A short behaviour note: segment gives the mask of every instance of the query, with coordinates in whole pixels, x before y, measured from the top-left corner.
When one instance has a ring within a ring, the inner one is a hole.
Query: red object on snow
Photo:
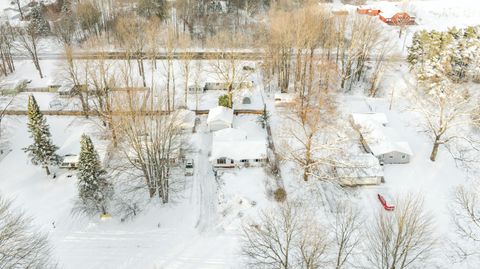
[[[377,196],[378,198],[385,210],[389,211],[393,211],[395,208],[395,206],[389,205],[387,203],[383,196],[379,194],[377,194]]]

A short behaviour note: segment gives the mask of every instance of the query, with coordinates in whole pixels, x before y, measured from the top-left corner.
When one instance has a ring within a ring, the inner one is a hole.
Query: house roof
[[[215,121],[221,121],[226,123],[231,124],[233,120],[233,110],[229,108],[221,106],[217,106],[217,107],[210,109],[208,115],[207,120],[207,124],[208,124]]]
[[[221,130],[213,132],[213,140],[216,141],[242,141],[247,140],[247,133],[244,131],[239,129],[231,128],[226,128]]]
[[[341,160],[339,160],[340,164],[336,168],[337,175],[342,178],[354,178],[360,181],[364,178],[375,177],[383,177],[384,175],[383,170],[377,158],[370,154],[360,154],[346,157]]]
[[[63,156],[63,161],[61,162],[66,163],[78,163],[79,159],[79,155],[74,154],[71,154]]]
[[[397,14],[400,13],[405,13],[401,9],[393,5],[383,5],[380,10],[380,11],[379,15],[385,18],[391,18]]]
[[[181,123],[180,124],[182,129],[190,129],[194,128],[196,116],[194,111],[184,109],[180,109],[179,111],[178,109],[178,117],[181,121]]]
[[[363,121],[368,120],[372,120],[380,124],[384,125],[388,124],[388,120],[386,115],[383,113],[375,113],[371,112],[373,113],[352,113],[352,119],[355,124],[358,124]]]
[[[258,140],[242,140],[222,141],[214,140],[212,143],[212,148],[210,160],[215,160],[221,158],[225,158],[232,159],[238,161],[245,159],[265,159],[267,156],[267,150],[266,141]]]
[[[361,134],[371,151],[375,156],[393,152],[399,152],[404,153],[410,155],[414,155],[408,143],[400,138],[397,131],[393,129],[388,127],[384,127],[380,122],[371,117],[357,117],[356,121],[354,121],[354,125]]]

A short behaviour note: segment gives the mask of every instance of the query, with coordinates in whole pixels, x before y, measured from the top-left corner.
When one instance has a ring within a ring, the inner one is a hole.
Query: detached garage
[[[208,114],[207,123],[208,127],[210,131],[216,131],[232,127],[233,117],[233,110],[229,108],[221,106],[217,106],[217,107],[210,109]]]

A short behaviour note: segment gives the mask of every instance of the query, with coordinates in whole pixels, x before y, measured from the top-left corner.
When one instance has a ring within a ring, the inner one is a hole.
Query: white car
[[[193,176],[194,172],[194,163],[192,159],[187,159],[185,163],[185,176]]]
[[[53,110],[62,110],[63,108],[63,103],[59,100],[53,100],[49,102],[49,108]]]

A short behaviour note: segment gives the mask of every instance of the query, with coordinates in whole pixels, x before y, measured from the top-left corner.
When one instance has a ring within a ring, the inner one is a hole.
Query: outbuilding
[[[216,131],[232,127],[233,117],[233,110],[229,108],[221,106],[217,106],[217,107],[210,109],[208,115],[207,120],[207,124],[210,131]]]
[[[61,162],[60,167],[60,168],[67,169],[76,169],[78,168],[79,156],[75,154],[67,154],[63,156],[62,164]]]
[[[378,159],[374,156],[370,154],[359,154],[350,156],[339,161],[334,170],[335,175],[338,181],[341,186],[349,186],[349,187],[365,185],[378,185],[384,181],[384,175],[383,170],[380,164]]]

